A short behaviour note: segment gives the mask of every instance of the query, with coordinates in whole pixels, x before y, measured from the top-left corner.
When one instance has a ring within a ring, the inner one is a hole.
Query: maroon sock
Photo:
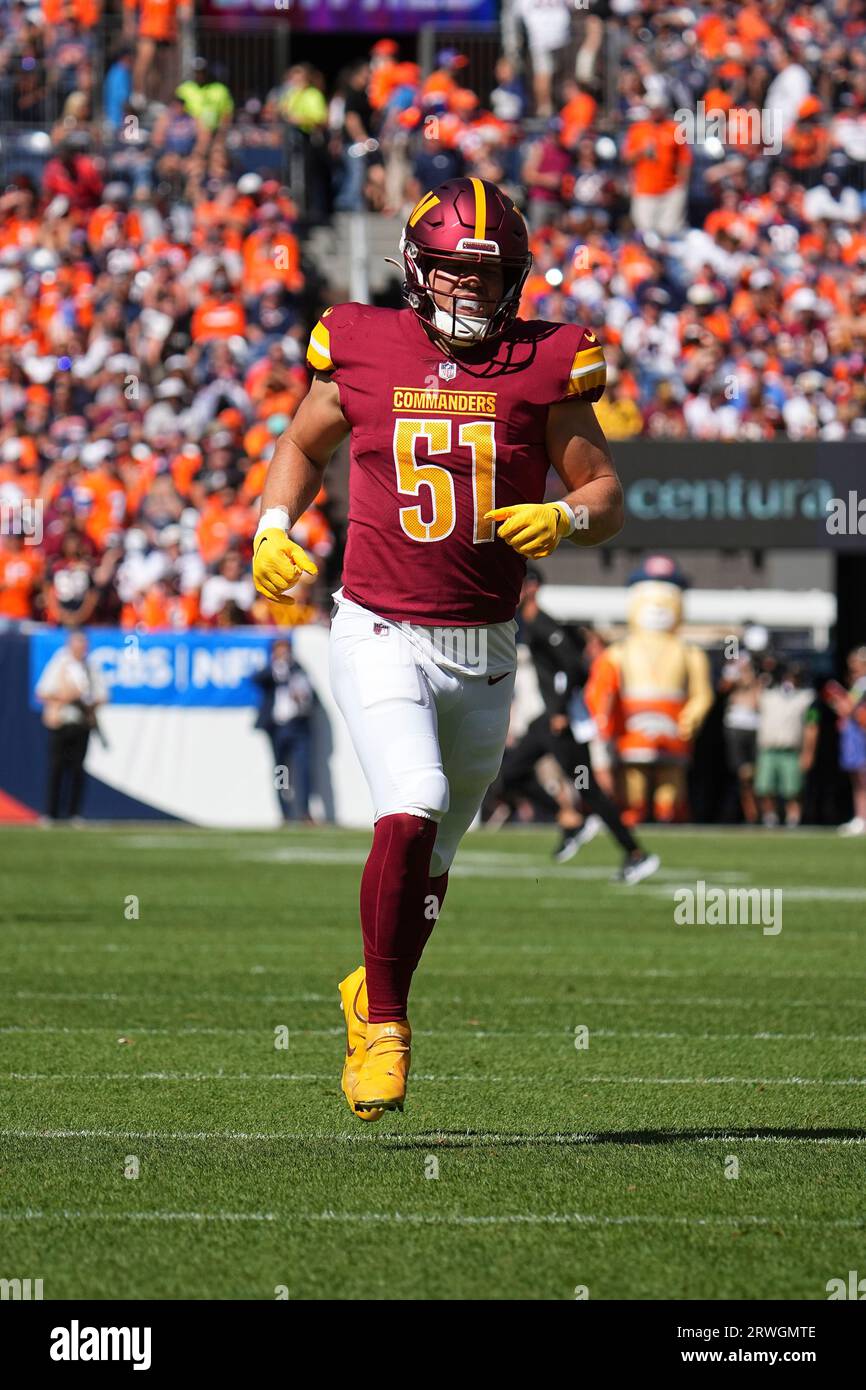
[[[433,924],[424,917],[425,897],[430,886],[429,866],[437,831],[436,821],[401,813],[380,818],[375,825],[372,846],[361,879],[360,910],[365,959],[369,1022],[376,1023],[405,1019],[411,976]]]
[[[448,886],[448,870],[442,874],[428,879],[427,891],[424,902],[424,909],[419,937],[419,944],[415,965],[416,969],[421,956],[441,912]],[[435,898],[435,902],[430,901]]]

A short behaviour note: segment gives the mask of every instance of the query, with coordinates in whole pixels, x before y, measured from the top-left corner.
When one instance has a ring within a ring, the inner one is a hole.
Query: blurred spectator
[[[340,136],[337,147],[341,155],[341,165],[334,207],[341,211],[356,211],[363,209],[363,196],[369,158],[378,146],[372,138],[372,108],[366,91],[370,76],[370,67],[366,60],[360,60],[351,67],[344,77],[336,111],[340,122]]]
[[[131,104],[139,111],[157,95],[160,78],[156,57],[164,58],[166,51],[177,44],[178,24],[184,22],[190,12],[189,7],[178,0],[123,0],[124,32],[127,37],[136,39],[135,56],[132,78],[132,91]]]
[[[801,181],[811,185],[823,171],[831,148],[831,138],[829,128],[824,124],[822,103],[814,96],[808,96],[801,104],[798,110],[796,123],[789,129],[785,137],[784,148],[785,165],[790,173]]]
[[[11,534],[2,536],[0,552],[0,617],[16,620],[23,620],[37,616],[35,606],[44,565],[44,558],[35,546],[27,543],[23,534]]]
[[[195,151],[195,162],[202,173],[220,174],[225,165],[225,137],[234,109],[234,102],[228,87],[211,73],[206,59],[198,57],[194,60],[192,76],[179,85],[176,94],[183,102],[186,111],[196,122],[198,133]]]
[[[105,121],[112,133],[116,133],[122,128],[124,117],[131,102],[133,88],[132,81],[133,51],[125,46],[116,53],[107,70],[103,85],[103,110]]]
[[[251,576],[236,550],[230,550],[221,561],[217,572],[205,580],[201,592],[201,616],[207,622],[217,622],[227,606],[231,605],[235,614],[248,615],[255,599],[255,592]]]
[[[846,836],[866,836],[866,647],[858,647],[849,654],[847,664],[849,686],[848,690],[834,682],[828,683],[824,695],[839,720],[839,756],[841,769],[848,773],[851,783],[854,812],[853,818],[839,827],[839,833]]]
[[[102,179],[95,161],[86,151],[89,145],[86,136],[73,134],[67,137],[60,146],[57,153],[46,165],[43,176],[43,190],[49,198],[61,197],[65,199],[73,217],[79,219],[96,207],[102,194]]]
[[[287,72],[278,97],[278,104],[281,115],[291,124],[308,136],[327,125],[328,107],[319,81],[314,80],[314,69],[308,64],[295,64]]]
[[[49,566],[49,578],[44,599],[46,616],[52,623],[74,627],[88,623],[94,615],[99,599],[93,562],[86,552],[81,538],[74,530],[63,535],[59,555]]]
[[[262,702],[255,726],[268,734],[272,747],[275,781],[281,813],[285,821],[308,820],[311,783],[312,717],[315,697],[311,683],[303,669],[293,656],[291,640],[287,638],[274,641],[268,664],[252,678],[262,691]]]
[[[526,114],[527,106],[526,90],[523,82],[516,72],[515,66],[511,59],[502,54],[497,61],[495,68],[496,85],[491,92],[491,109],[499,120],[514,126],[523,120]]]
[[[622,381],[618,369],[612,365],[608,370],[607,388],[602,399],[595,408],[596,415],[607,438],[613,440],[633,438],[642,432],[643,418],[639,406]]]
[[[536,113],[542,117],[549,117],[553,114],[552,85],[557,56],[568,44],[571,32],[571,9],[566,0],[515,0],[514,13],[525,25],[531,63]]]
[[[212,279],[209,296],[202,300],[193,316],[191,332],[194,342],[206,344],[212,341],[244,336],[246,332],[246,317],[243,307],[237,300],[226,274],[220,270]]]
[[[427,190],[451,178],[462,177],[466,167],[464,156],[459,148],[445,139],[447,130],[444,118],[432,117],[424,124],[422,137],[412,170],[412,179],[409,189],[411,200],[417,200]]]
[[[800,823],[804,765],[804,729],[807,712],[814,698],[814,690],[802,688],[800,668],[792,666],[786,669],[780,667],[773,674],[768,685],[760,691],[758,698],[757,764],[754,782],[755,792],[760,801],[764,826],[779,825],[778,803],[783,802],[786,826],[795,827]]]
[[[572,81],[568,81],[564,84],[563,91],[566,100],[559,114],[561,125],[561,137],[563,145],[570,150],[575,150],[582,135],[593,126],[598,110],[598,104],[585,85]]]
[[[559,139],[559,123],[557,120],[541,138],[530,146],[523,166],[522,177],[527,193],[530,228],[535,230],[560,214],[567,204],[569,189],[568,181],[572,165],[570,156]]]
[[[724,664],[718,689],[726,698],[723,720],[725,749],[729,771],[736,779],[740,805],[744,821],[749,824],[758,824],[759,814],[754,788],[758,730],[760,723],[760,701],[761,689],[750,655],[744,654]]]
[[[678,126],[670,117],[667,98],[659,92],[650,92],[646,98],[647,116],[641,112],[629,129],[623,149],[624,162],[632,169],[631,219],[638,232],[653,232],[663,237],[673,237],[682,230],[685,219],[689,170],[692,158],[688,145],[677,140]]]

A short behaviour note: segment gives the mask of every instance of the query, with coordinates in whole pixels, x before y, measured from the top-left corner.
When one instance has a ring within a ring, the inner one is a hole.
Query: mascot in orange
[[[646,819],[651,808],[656,821],[669,822],[686,817],[686,774],[693,741],[712,704],[713,694],[707,655],[679,635],[686,580],[671,558],[653,555],[629,579],[628,634],[607,648],[594,662],[585,693],[586,702],[598,726],[600,737],[612,745],[625,780],[626,818],[632,823]]]

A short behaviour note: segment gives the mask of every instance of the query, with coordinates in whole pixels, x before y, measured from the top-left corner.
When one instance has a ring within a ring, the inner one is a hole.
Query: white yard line
[[[89,1212],[64,1209],[48,1211],[26,1209],[19,1212],[0,1212],[0,1222],[22,1222],[54,1219],[92,1221],[164,1222],[273,1222],[281,1219],[273,1213],[195,1212],[156,1211],[146,1212],[112,1212],[94,1211]]]
[[[622,1142],[603,1133],[553,1133],[549,1134],[461,1133],[390,1131],[315,1132],[179,1131],[130,1131],[103,1129],[12,1129],[0,1129],[0,1138],[29,1140],[136,1140],[182,1142],[316,1142],[377,1145],[392,1143],[403,1146],[407,1142],[449,1148],[455,1145],[480,1148],[487,1145],[544,1146],[602,1145]],[[703,1135],[679,1139],[675,1132],[670,1133],[670,1143],[804,1143],[856,1145],[866,1143],[866,1136],[832,1136],[744,1134],[721,1130]]]
[[[368,843],[371,831],[362,827],[342,827],[330,824],[293,827],[290,832],[280,828],[262,829],[219,827],[163,822],[106,819],[87,823],[85,828],[92,832],[106,833],[136,847],[165,847],[181,849],[196,841],[209,848],[222,839],[230,846],[271,839],[276,843],[284,842],[288,833],[293,840],[313,844],[344,839],[348,835],[364,836]],[[805,839],[825,839],[837,836],[837,826],[761,827],[738,825],[715,825],[651,824],[640,828],[671,841],[720,837],[781,843],[795,843]],[[556,828],[549,825],[506,826],[494,832],[482,826],[470,832],[468,842],[480,852],[485,842],[502,845],[521,837],[530,837],[546,843]],[[12,835],[34,833],[35,827],[28,824],[2,826],[2,831]],[[55,826],[53,833],[78,834]]]
[[[478,943],[470,939],[456,940],[451,936],[444,948],[449,954],[493,952],[502,957],[506,952],[531,956],[552,955],[576,968],[581,981],[609,979],[624,980],[640,979],[679,980],[692,978],[705,980],[711,975],[713,981],[755,979],[756,971],[747,969],[721,971],[710,967],[676,969],[652,967],[634,969],[600,968],[585,965],[586,948],[577,943],[564,946],[553,943],[512,945]],[[38,952],[44,956],[47,949],[63,953],[89,955],[123,952],[139,952],[145,962],[150,963],[153,947],[149,942],[96,944],[72,943],[48,947],[45,942],[31,940],[16,942],[5,941],[0,948],[18,952]],[[250,958],[267,953],[289,954],[295,951],[309,953],[309,945],[286,941],[256,942],[241,941],[224,952],[235,963],[241,953]],[[760,969],[760,980],[803,980],[839,983],[839,972],[820,973],[810,970],[770,970]],[[212,959],[216,942],[210,940],[184,943],[180,956],[192,950],[204,950]],[[40,975],[69,975],[69,966],[41,966]],[[866,980],[866,973],[845,970],[844,980]],[[0,975],[14,975],[17,967],[0,965]],[[301,997],[313,999],[337,997],[336,984],[331,995],[306,995]],[[271,973],[279,973],[278,964],[267,967]],[[251,967],[246,963],[237,967],[247,973]],[[201,997],[195,989],[191,986],[191,993]],[[431,967],[431,973],[442,973]]]
[[[689,1033],[670,1031],[593,1029],[590,1037],[623,1040],[679,1040],[691,1043],[705,1041],[798,1041],[839,1043],[866,1042],[866,1034],[837,1034],[768,1032],[742,1033]],[[506,1029],[498,1030],[456,1026],[442,1029],[413,1029],[413,1037],[475,1039],[524,1038],[549,1039],[572,1039],[574,1035],[572,1027],[549,1030]],[[258,1028],[201,1027],[157,1028],[128,1024],[123,1027],[127,1035],[179,1037],[207,1036],[272,1037],[271,1031],[265,1026]],[[83,1035],[118,1034],[119,1026],[81,1027],[8,1025],[0,1027],[0,1035]],[[343,1025],[330,1028],[313,1029],[305,1028],[289,1029],[293,1040],[341,1037],[344,1033]]]
[[[148,1072],[99,1072],[25,1073],[11,1072],[0,1075],[0,1080],[23,1082],[139,1082],[143,1081],[259,1083],[272,1082],[304,1083],[334,1081],[334,1073],[296,1073],[292,1072],[254,1073],[152,1071]],[[577,1069],[568,1080],[577,1085],[594,1084],[633,1085],[684,1085],[839,1086],[866,1086],[866,1077],[831,1078],[807,1077],[750,1077],[736,1076],[658,1077],[583,1074]],[[514,1084],[530,1087],[538,1084],[538,1078],[530,1075],[458,1074],[412,1074],[414,1083],[451,1084],[457,1083]]]
[[[257,1006],[284,1005],[288,1003],[335,1003],[335,991],[321,993],[246,995],[238,993],[222,994],[200,991],[191,986],[189,993],[171,994],[161,991],[150,993],[55,992],[34,990],[0,991],[0,998],[31,999],[83,1002],[159,1002],[170,1000]],[[540,1006],[548,1010],[554,1005],[572,1008],[595,1004],[616,1007],[620,1006],[638,1009],[645,1007],[714,1007],[754,1009],[757,1001],[740,997],[724,998],[707,996],[645,997],[598,996],[580,993],[573,999],[559,1000],[546,996],[519,996],[508,1001],[508,1006]],[[761,997],[760,1006],[778,1008],[789,1007],[837,1009],[849,1006],[863,1007],[861,998],[831,1000],[772,998]],[[451,996],[433,1002],[439,1004],[464,1005],[479,1001],[476,997]],[[433,968],[427,971],[428,978],[470,975],[469,971],[446,971]]]
[[[450,877],[472,879],[558,880],[563,883],[607,882],[621,891],[623,886],[613,882],[614,867],[610,865],[574,867],[539,862],[531,856],[491,855],[459,856],[450,870]],[[368,851],[352,851],[279,847],[272,849],[240,849],[230,857],[242,862],[294,865],[362,866],[366,861]],[[707,870],[705,866],[693,865],[659,869],[653,877],[678,885],[703,879],[735,884],[746,883],[750,877],[745,872],[733,869]]]
[[[123,1212],[26,1209],[22,1211],[0,1212],[0,1222],[27,1222],[45,1220],[146,1223],[151,1222],[174,1222],[277,1223],[288,1226],[300,1224],[377,1224],[472,1227],[578,1225],[606,1227],[615,1226],[668,1225],[680,1227],[709,1226],[736,1229],[745,1225],[775,1229],[782,1227],[861,1229],[866,1225],[866,1218],[804,1218],[793,1215],[765,1216],[746,1214],[739,1216],[682,1216],[663,1214],[633,1214],[617,1215],[571,1212],[518,1212],[483,1215],[452,1213],[323,1211],[319,1212],[197,1212],[153,1211]]]
[[[580,993],[571,1000],[555,1000],[547,996],[522,996],[509,1000],[509,1006],[538,1006],[550,1009],[553,1004],[563,1007],[567,1004],[571,1009],[591,1005],[598,1005],[638,1009],[649,1006],[667,1009],[679,1007],[718,1007],[753,1011],[758,1006],[756,1000],[739,997],[687,996],[673,997],[630,997],[589,995]],[[764,995],[759,1002],[762,1008],[780,1008],[787,1007],[839,1009],[848,1005],[862,1008],[862,999],[832,1000],[768,998]],[[446,972],[431,970],[428,975],[458,974],[466,972]],[[453,1002],[458,1003],[470,1002],[456,996]]]
[[[129,994],[86,992],[61,992],[20,990],[16,991],[0,991],[0,997],[23,999],[46,999],[56,1001],[97,1002],[146,1001],[170,999],[187,1002],[194,1001],[221,1003],[248,1003],[256,1005],[270,1005],[290,1003],[327,1003],[334,1005],[337,995],[336,990],[323,994],[313,993],[266,995],[221,994],[199,991],[192,986],[187,994],[168,994],[162,991],[151,994]]]

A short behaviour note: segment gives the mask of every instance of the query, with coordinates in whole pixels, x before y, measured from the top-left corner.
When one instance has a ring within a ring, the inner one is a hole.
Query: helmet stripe
[[[408,226],[413,227],[421,217],[441,201],[431,190],[421,198],[415,206],[410,214],[408,221]]]
[[[476,239],[484,239],[486,230],[487,215],[486,204],[486,192],[482,181],[476,177],[472,177],[471,181],[475,194],[475,228],[474,235]]]

